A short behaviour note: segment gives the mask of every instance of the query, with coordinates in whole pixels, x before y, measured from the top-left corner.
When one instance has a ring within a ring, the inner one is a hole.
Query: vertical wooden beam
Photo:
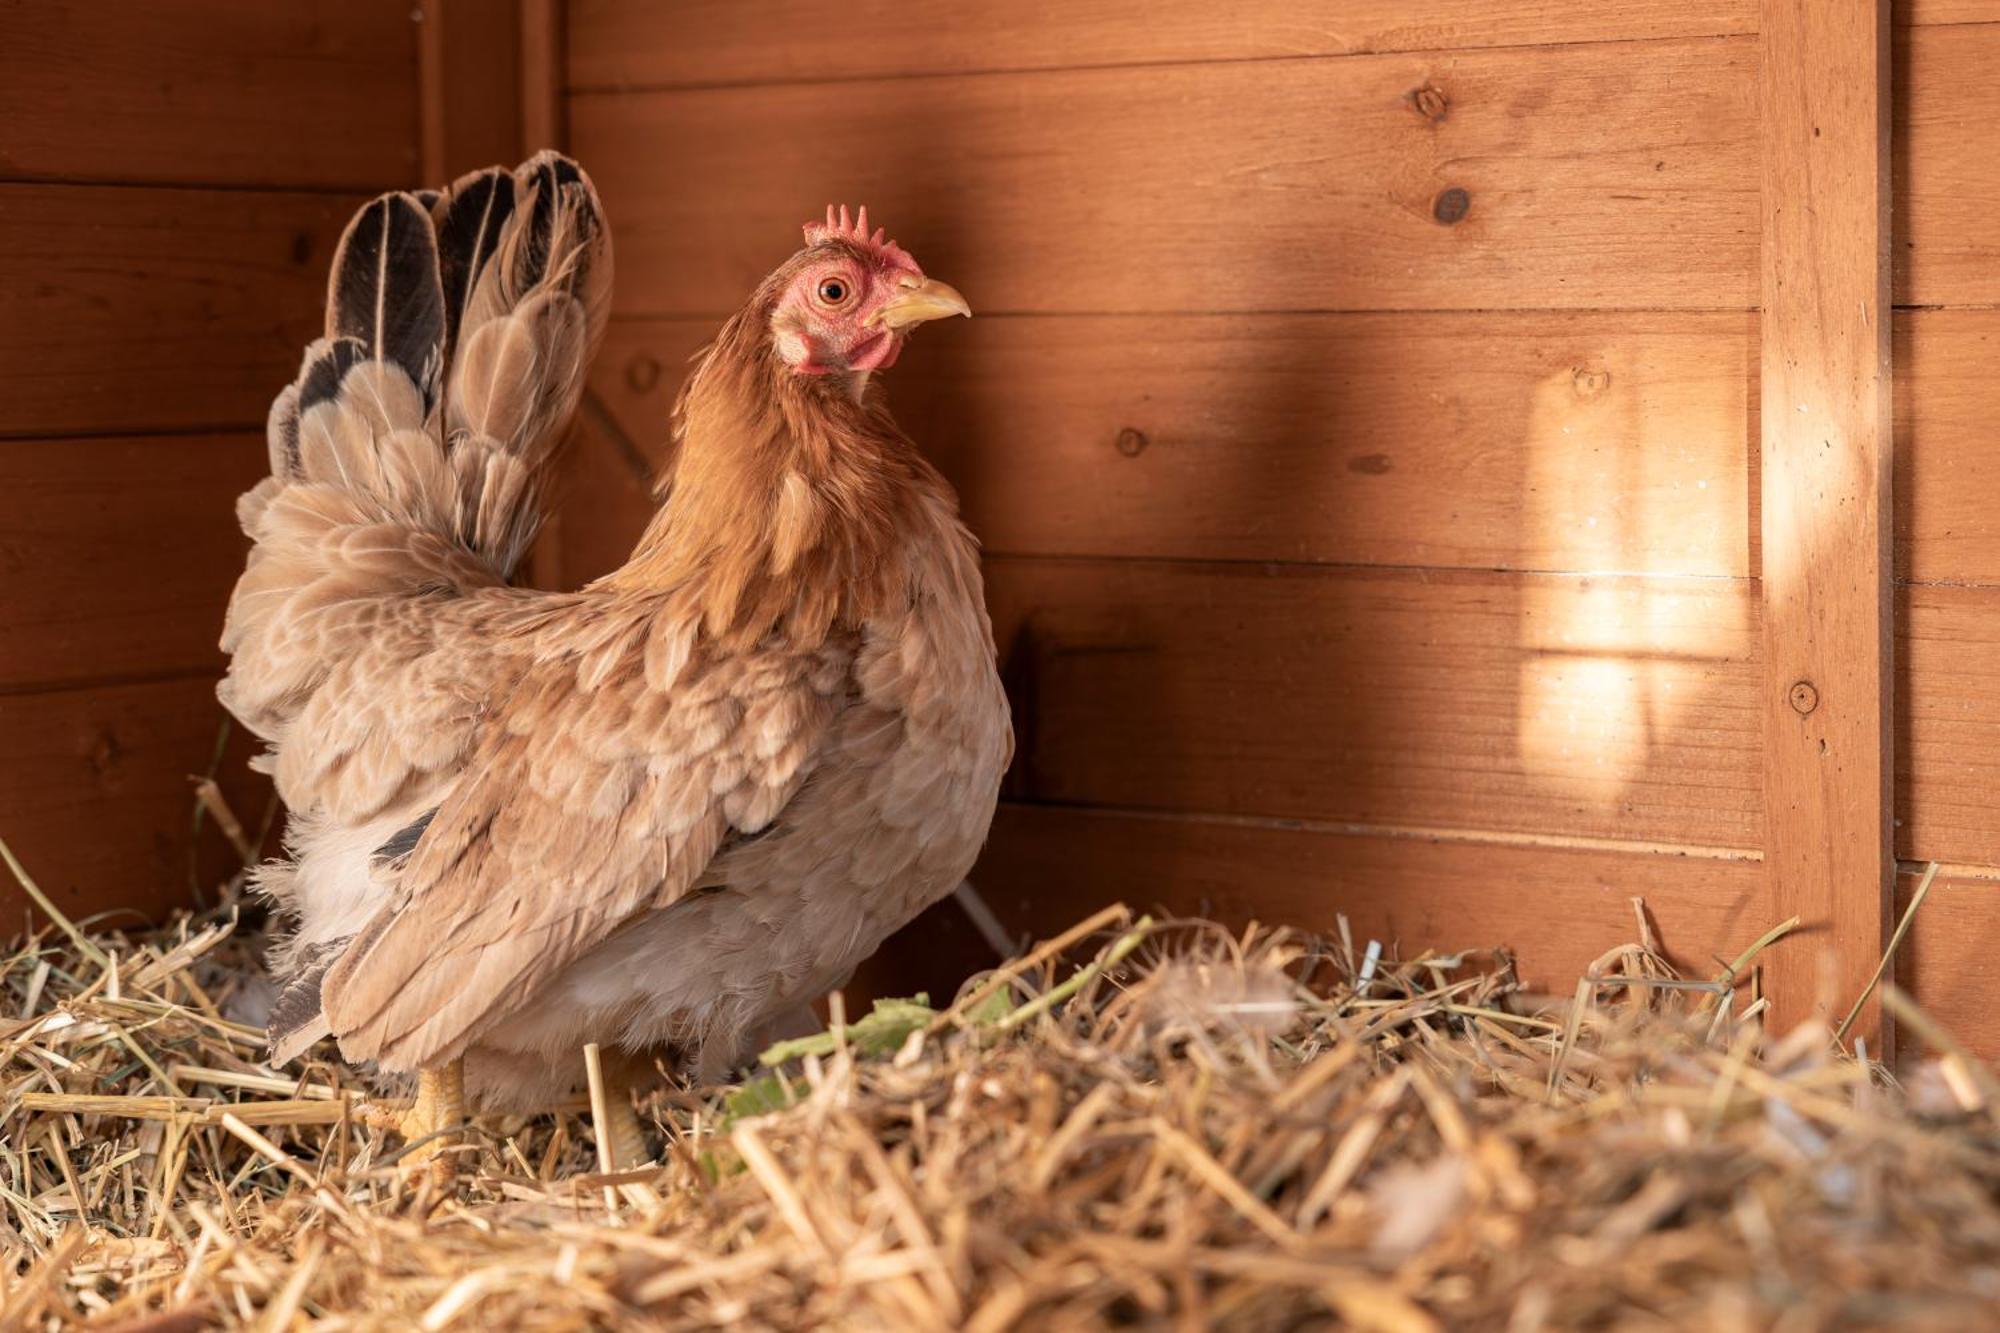
[[[559,0],[421,0],[419,46],[422,163],[425,184],[441,185],[469,170],[496,164],[512,164],[545,147],[561,147],[563,116],[563,7]],[[519,576],[536,587],[561,587],[559,519],[551,512]]]
[[[1889,0],[1762,0],[1762,538],[1766,696],[1766,855],[1777,913],[1802,917],[1806,932],[1774,953],[1766,978],[1779,1029],[1819,1012],[1837,1020],[1865,985],[1885,941],[1893,889],[1891,825],[1891,430],[1889,246]],[[1855,1032],[1887,1056],[1879,1013],[1872,1005]]]
[[[525,152],[566,147],[566,80],[564,74],[564,7],[560,0],[519,0],[522,140]],[[552,505],[527,559],[527,581],[538,588],[565,587],[560,511]],[[571,451],[577,446],[573,434],[583,427],[572,423]]]
[[[420,142],[425,183],[436,187],[467,171],[498,164],[512,165],[524,155],[522,56],[523,28],[519,0],[419,0]]]
[[[546,147],[565,147],[566,134],[566,101],[564,7],[559,0],[520,0],[522,133],[529,152]]]

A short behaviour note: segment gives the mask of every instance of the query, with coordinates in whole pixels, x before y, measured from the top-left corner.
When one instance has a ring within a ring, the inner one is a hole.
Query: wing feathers
[[[328,972],[322,990],[326,1014],[347,1056],[406,1069],[449,1058],[477,1038],[484,1025],[517,1009],[577,958],[639,912],[664,906],[691,891],[727,835],[765,828],[806,781],[830,723],[848,697],[846,673],[827,671],[826,654],[773,652],[749,657],[695,656],[665,699],[649,691],[637,662],[593,692],[580,686],[581,655],[549,663],[510,696],[459,784],[421,835],[402,876],[400,896]]]

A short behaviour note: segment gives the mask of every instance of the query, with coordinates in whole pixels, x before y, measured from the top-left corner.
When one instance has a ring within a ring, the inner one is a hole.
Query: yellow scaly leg
[[[626,1171],[643,1165],[651,1160],[645,1135],[628,1090],[622,1087],[615,1087],[610,1090],[603,1121],[593,1126],[595,1132],[605,1137],[609,1151],[609,1160],[612,1171]]]
[[[457,1155],[445,1151],[456,1144],[458,1135],[439,1131],[454,1130],[465,1121],[463,1059],[456,1059],[439,1068],[420,1070],[416,1102],[402,1118],[399,1129],[405,1139],[414,1141],[435,1134],[439,1136],[421,1144],[402,1160],[413,1167],[436,1159],[436,1168],[447,1181],[456,1175]]]

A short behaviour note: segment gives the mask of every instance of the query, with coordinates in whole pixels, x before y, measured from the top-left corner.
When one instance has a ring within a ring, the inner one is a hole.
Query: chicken
[[[970,310],[865,218],[830,211],[699,356],[674,412],[675,453],[662,504],[624,567],[576,592],[541,592],[508,585],[539,519],[539,496],[606,315],[611,246],[592,185],[574,162],[545,153],[517,170],[475,172],[438,195],[389,194],[359,212],[335,256],[325,329],[270,416],[271,473],[238,506],[253,547],[227,615],[223,703],[259,736],[288,814],[286,859],[263,868],[261,885],[296,926],[273,956],[282,987],[268,1021],[275,1063],[331,1034],[345,1058],[420,1077],[406,1134],[437,1134],[468,1109],[535,1110],[575,1090],[587,1041],[639,1071],[663,1056],[707,1077],[727,1073],[764,1031],[839,983],[894,930],[961,882],[986,836],[1013,742],[975,552],[950,488],[889,417],[875,383],[918,323]]]

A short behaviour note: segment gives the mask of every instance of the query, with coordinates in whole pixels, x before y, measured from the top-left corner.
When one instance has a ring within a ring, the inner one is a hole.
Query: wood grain
[[[2000,452],[1993,448],[1994,425],[2000,414],[2000,310],[1925,310],[1897,312],[1895,323],[1895,427],[1896,577],[1907,582],[2000,585],[2000,509],[1992,501],[2000,491]]]
[[[497,164],[511,165],[523,158],[527,87],[522,61],[523,30],[520,0],[420,0],[421,30],[420,57],[422,162],[425,184],[440,185],[465,172]]]
[[[1488,314],[992,318],[925,331],[886,380],[896,417],[959,488],[970,524],[991,553],[1322,562],[1743,576],[1751,572],[1748,442],[1755,425],[1750,360],[1756,320],[1748,314]],[[632,446],[658,462],[687,356],[713,328],[712,319],[615,321],[592,377],[592,389]],[[616,561],[651,507],[643,488],[616,478],[618,530],[580,534]],[[577,571],[603,573],[597,551]]]
[[[1840,1018],[1881,955],[1893,887],[1891,823],[1891,416],[1888,252],[1888,44],[1885,0],[1826,7],[1813,0],[1765,0],[1762,9],[1763,256],[1761,513],[1763,526],[1763,589],[1766,853],[1774,910],[1826,931],[1820,950],[1790,952],[1774,962],[1771,997],[1781,1031],[1814,1013]],[[1856,1030],[1882,1051],[1880,1017],[1871,1013]]]
[[[0,440],[0,621],[14,630],[0,639],[0,691],[47,688],[89,679],[219,670],[223,662],[216,646],[229,589],[242,568],[247,544],[234,519],[234,499],[267,471],[266,448],[260,436],[226,435],[183,438],[89,438],[54,440]]]
[[[1905,590],[1899,611],[1899,846],[1902,856],[2000,862],[2000,806],[1981,795],[2000,786],[2000,592],[1951,587]],[[1905,370],[1898,383],[1900,563],[1917,580],[2000,580],[2000,532],[1994,529],[1986,481],[1991,421],[2000,416],[2000,383],[1989,374],[2000,312],[1906,312],[1897,320]],[[592,577],[622,560],[652,504],[618,445],[600,431],[587,431],[570,482],[567,560],[578,577]],[[592,384],[635,443],[660,433],[680,361],[707,327],[704,323],[616,325]],[[975,525],[991,547],[1016,553],[1056,554],[1090,541],[1092,519],[1121,534],[1109,547],[1139,537],[1138,517],[1126,509],[1131,491],[1085,471],[1075,490],[1098,498],[1095,516],[1077,503],[1056,511],[1064,520],[974,491],[967,494]],[[1031,493],[1051,506],[1065,503],[1070,481],[1050,465],[1050,432],[993,430],[996,459],[976,455],[955,467],[962,485],[970,467],[996,487],[1028,486],[1010,476],[1055,478]],[[935,362],[948,360],[941,341],[919,345],[898,369],[897,380],[934,380],[908,393],[892,387],[895,402],[929,395],[943,412],[958,389]],[[1034,420],[1060,397],[1037,392],[983,401],[977,412],[1015,413]],[[1178,553],[1184,537],[1163,519],[1147,538],[1155,550]],[[1145,464],[1160,445],[1131,460],[1099,446],[1107,468]],[[965,337],[1019,322],[996,320],[964,328]],[[1204,513],[1192,508],[1178,517],[1198,534]],[[1137,401],[1163,387],[1140,379],[1132,396]],[[1286,509],[1272,509],[1266,522],[1290,522]],[[1044,369],[1061,383],[1060,356],[1048,364]]]
[[[864,200],[929,270],[964,289],[977,312],[1098,312],[1596,307],[1748,308],[1756,303],[1755,41],[1720,39],[1421,56],[1403,55],[572,97],[572,146],[594,172],[619,236],[621,314],[723,314],[797,244],[798,225],[833,199]],[[1465,214],[1454,226],[1437,221],[1441,194],[1465,190]],[[1407,97],[1428,86],[1446,101],[1441,120],[1428,118]]]
[[[661,6],[641,0],[577,0],[569,6],[570,84],[585,90],[843,79],[882,76],[1413,51],[1755,33],[1756,13],[1753,0],[1726,0],[1698,7],[1669,0],[1619,0],[1582,9],[1566,0],[1315,0],[1300,4],[1230,0],[1198,5],[1158,5],[1139,0],[1032,0],[1001,7],[970,0],[946,0],[916,10],[892,0],[854,0],[829,22],[824,7],[800,0],[749,6],[717,0]]]
[[[543,148],[562,147],[563,96],[556,0],[422,0],[423,33],[420,48],[423,159],[425,180],[442,185],[469,171],[496,164],[511,166]],[[560,516],[547,520],[524,566],[525,579],[537,587],[554,587],[562,583]]]
[[[15,179],[332,188],[366,192],[413,183],[416,167],[415,35],[409,4],[380,0],[292,0],[276,5],[235,0],[39,0],[6,5],[0,60],[0,181]]]
[[[52,186],[0,187],[0,437],[262,426],[270,400],[296,372],[302,348],[321,328],[327,267],[340,231],[357,200],[317,194]]]
[[[1610,949],[1638,938],[1632,899],[1642,898],[1672,960],[1695,975],[1714,975],[1716,956],[1733,956],[1773,922],[1756,862],[1344,833],[1245,822],[1003,804],[987,848],[971,880],[1008,930],[1046,938],[1102,905],[1122,900],[1134,909],[1209,916],[1238,927],[1253,919],[1333,934],[1343,913],[1359,948],[1372,938],[1404,957],[1503,946],[1515,952],[1524,983],[1546,994],[1567,995],[1584,969]],[[960,979],[995,960],[949,899],[889,943],[866,981],[878,993],[952,995]]]
[[[985,578],[1020,731],[1014,792],[1030,799],[1398,824],[1537,831],[1753,848],[1761,840],[1757,639],[1754,585],[1735,580],[1522,575],[1382,568],[988,556]],[[590,429],[578,443],[563,560],[571,578],[591,577],[621,562],[652,502],[607,431]]]
[[[267,786],[244,766],[250,743],[238,732],[215,762],[225,717],[214,696],[212,679],[196,678],[26,695],[0,694],[0,832],[44,889],[74,916],[122,909],[154,916],[188,901],[197,888],[210,893],[240,862],[211,822],[195,833],[192,777],[214,769],[228,799],[247,829],[256,830],[264,815]],[[26,901],[9,877],[0,875],[0,933],[12,933],[24,920]]]
[[[561,147],[566,137],[566,104],[568,91],[565,71],[567,14],[565,0],[516,0],[519,12],[520,44],[521,125],[525,148]]]
[[[2000,788],[2000,589],[1919,586],[1897,590],[1897,843],[1899,854],[1914,860],[2000,865],[2000,803],[1992,797]]]
[[[1989,1061],[2000,1060],[2000,1017],[1995,1012],[1991,997],[2000,991],[2000,880],[1943,874],[1933,884],[1896,959],[1897,981],[1919,1005],[1979,1057]],[[1916,885],[1919,875],[1907,872],[1899,876],[1896,908],[1899,920]],[[1905,1059],[1931,1053],[1906,1040],[1902,1054]]]
[[[1899,24],[1920,25],[1987,23],[2000,22],[2000,0],[1896,0],[1893,20]]]
[[[1499,830],[1753,848],[1763,841],[1755,591],[1739,581],[1606,578],[1280,566],[1001,559],[987,562],[987,585],[1004,670],[1016,708],[1017,754],[1010,794],[1046,802],[1302,818],[1383,825]]]
[[[1755,491],[1744,442],[1756,433],[1755,316],[1488,313],[1325,316],[990,318],[925,334],[887,380],[897,417],[960,487],[970,521],[989,549],[1000,553],[1314,560],[1477,567],[1741,574],[1756,566]],[[2000,310],[1897,311],[1895,399],[1896,577],[1907,582],[2000,585],[2000,456],[1989,445],[2000,406]],[[633,453],[657,463],[687,360],[716,325],[712,318],[614,320],[590,384]],[[630,463],[606,442],[568,477],[569,502],[593,516],[577,535],[576,572],[589,578],[621,561],[652,506]],[[1570,497],[1609,493],[1623,527],[1547,497],[1552,482]],[[1128,426],[1146,439],[1136,457],[1117,447]]]
[[[2000,268],[1993,259],[2000,246],[2000,207],[1996,207],[1990,130],[2000,115],[2000,22],[1914,29],[1900,47],[1896,76],[1895,137],[1895,296],[1900,303],[1926,306],[2000,304]]]

